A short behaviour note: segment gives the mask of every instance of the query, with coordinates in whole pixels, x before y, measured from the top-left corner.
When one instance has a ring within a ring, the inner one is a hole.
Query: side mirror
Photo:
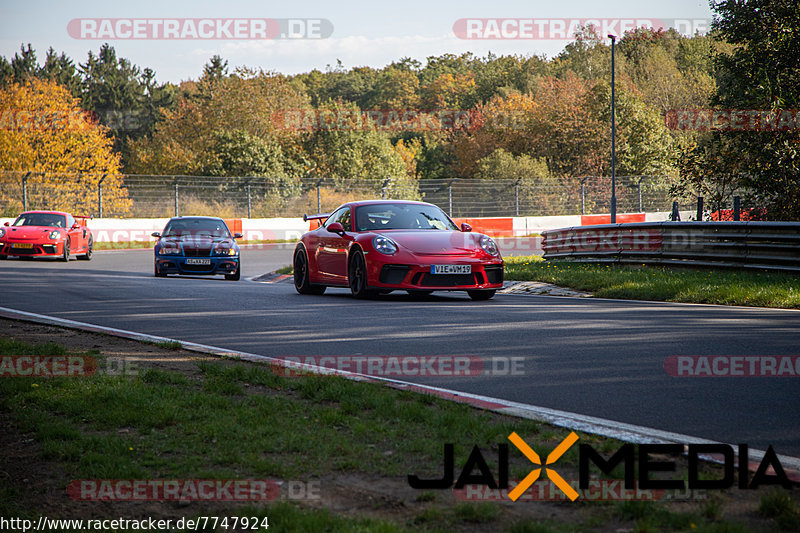
[[[73,229],[71,230],[77,229],[81,226],[76,222],[72,225],[71,229]]]
[[[341,223],[337,222],[334,222],[327,226],[326,229],[328,232],[337,234],[342,235],[346,232],[345,231]]]
[[[466,223],[462,223],[460,227],[462,232],[471,232],[472,230],[472,226]]]
[[[10,226],[10,223],[9,222],[5,222],[4,225],[5,226]]]
[[[161,236],[162,235],[158,232],[154,232],[150,234],[153,237],[160,238]]]
[[[243,235],[242,233],[234,233],[233,237],[235,238],[233,239],[240,239],[244,236]]]

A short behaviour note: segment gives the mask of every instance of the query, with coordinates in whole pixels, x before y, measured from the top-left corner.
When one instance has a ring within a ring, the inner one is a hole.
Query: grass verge
[[[618,266],[584,263],[545,261],[539,256],[511,257],[505,259],[505,276],[507,280],[524,281],[539,281],[591,292],[597,297],[733,305],[787,308],[800,308],[800,278],[788,274],[741,271],[725,271],[705,269],[673,269],[658,267]]]
[[[328,376],[285,377],[271,367],[230,360],[201,358],[179,371],[139,364],[136,374],[112,375],[101,372],[82,378],[46,378],[20,377],[0,379],[0,414],[13,420],[8,433],[17,432],[27,448],[37,447],[39,459],[47,463],[46,478],[63,471],[63,479],[52,488],[63,496],[66,481],[78,479],[265,479],[319,481],[321,501],[306,502],[278,501],[263,505],[215,507],[215,514],[265,517],[279,531],[395,532],[416,531],[614,531],[620,527],[672,531],[688,530],[740,531],[733,523],[719,520],[719,512],[708,518],[693,502],[640,504],[599,502],[553,503],[466,502],[455,499],[451,491],[410,491],[405,480],[409,473],[425,478],[441,478],[443,443],[455,443],[456,477],[475,444],[482,450],[490,471],[497,473],[498,446],[515,430],[542,458],[555,448],[568,431],[540,423],[508,417],[429,396]],[[0,494],[0,515],[36,517],[40,512],[30,498],[53,498],[42,490],[39,478],[27,473],[38,482],[34,492],[20,479],[14,484],[5,479]],[[750,518],[757,525],[771,525],[776,519],[790,525],[796,504],[792,495],[788,504],[779,498],[766,499]],[[0,337],[0,356],[69,354],[68,349],[56,344],[33,345]],[[209,515],[208,508],[164,506],[149,508],[148,513],[166,516]],[[155,362],[170,357],[185,361],[190,354],[164,346],[141,344]],[[509,479],[520,480],[534,467],[519,453],[511,453]],[[559,471],[568,479],[576,479],[577,449],[573,445],[559,461]],[[620,447],[617,441],[580,433],[580,441],[608,453]],[[358,506],[343,513],[337,497],[358,501]],[[102,508],[105,514],[126,512],[110,503]],[[332,479],[356,480],[343,491]],[[104,355],[95,349],[91,353],[103,369]],[[707,466],[712,477],[720,477],[714,466]],[[394,487],[387,497],[386,484]]]

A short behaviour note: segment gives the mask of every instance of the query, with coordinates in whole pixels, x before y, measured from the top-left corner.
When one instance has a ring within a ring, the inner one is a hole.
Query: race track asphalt
[[[329,290],[324,296],[298,296],[291,283],[262,284],[248,279],[291,263],[292,245],[273,245],[243,250],[243,281],[232,282],[219,278],[183,277],[153,278],[151,250],[98,252],[90,262],[0,260],[0,306],[19,310],[271,356],[415,356],[450,355],[522,359],[518,375],[407,377],[401,379],[731,443],[745,443],[764,450],[771,443],[778,453],[800,458],[800,377],[679,378],[668,375],[663,364],[672,355],[800,355],[800,311],[535,296],[499,295],[487,302],[473,302],[462,293],[440,293],[419,302],[400,292],[365,301],[353,300],[344,289]]]

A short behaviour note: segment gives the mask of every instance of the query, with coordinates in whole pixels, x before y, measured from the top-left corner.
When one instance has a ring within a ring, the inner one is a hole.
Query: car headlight
[[[4,228],[0,228],[0,239],[2,239],[5,235],[5,230]]]
[[[159,254],[165,255],[172,254],[178,254],[180,253],[180,249],[179,247],[169,246],[170,247],[161,246],[159,249]]]
[[[238,250],[232,247],[218,247],[214,249],[214,256],[234,256],[238,255]]]
[[[49,235],[49,238],[53,240],[58,239],[62,236],[61,235],[60,231],[54,230],[56,231],[51,231]]]
[[[480,239],[480,245],[482,249],[491,255],[498,255],[499,253],[497,246],[494,240],[484,234]]]
[[[394,254],[397,250],[397,245],[390,239],[381,235],[374,237],[372,242],[374,249],[381,253],[388,255]]]

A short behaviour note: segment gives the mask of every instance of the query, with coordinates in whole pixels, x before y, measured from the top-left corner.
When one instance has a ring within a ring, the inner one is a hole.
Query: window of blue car
[[[389,203],[362,206],[356,207],[356,223],[358,231],[400,229],[448,230],[452,231],[458,229],[452,221],[442,210],[435,206],[420,204],[406,204]]]
[[[13,226],[34,226],[55,227],[62,228],[66,227],[66,218],[62,215],[47,213],[24,213],[17,218],[13,224]]]
[[[227,226],[221,220],[207,219],[193,219],[187,218],[185,219],[171,220],[167,225],[163,233],[163,237],[183,237],[187,236],[198,237],[232,238]]]

